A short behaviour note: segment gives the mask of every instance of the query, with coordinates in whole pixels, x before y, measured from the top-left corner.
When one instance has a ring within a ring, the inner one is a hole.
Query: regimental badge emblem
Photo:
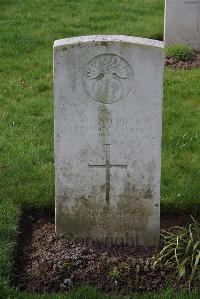
[[[94,57],[87,63],[83,71],[82,78],[82,82],[85,92],[92,98],[96,101],[102,103],[107,104],[111,104],[119,101],[126,98],[132,89],[134,81],[134,74],[133,70],[127,61],[123,58],[117,55],[113,54],[103,54]]]

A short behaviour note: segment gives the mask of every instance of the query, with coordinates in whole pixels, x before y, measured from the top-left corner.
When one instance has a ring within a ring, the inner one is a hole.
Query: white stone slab
[[[173,44],[182,44],[191,46],[194,50],[200,50],[200,0],[165,0],[165,38],[164,36],[166,46]]]
[[[160,171],[162,107],[163,71],[163,43],[146,39],[123,36],[85,36],[55,41],[54,48],[54,80],[55,114],[55,160],[56,182],[56,232],[68,238],[90,238],[107,243],[126,243],[134,246],[141,245],[149,246],[158,244],[160,229]]]

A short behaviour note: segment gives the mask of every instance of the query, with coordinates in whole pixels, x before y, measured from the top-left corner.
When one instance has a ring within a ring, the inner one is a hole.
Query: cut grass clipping
[[[186,61],[191,60],[194,56],[195,55],[194,51],[191,47],[184,45],[175,44],[166,48],[165,52],[167,60],[171,58],[177,61]]]
[[[164,240],[164,247],[156,259],[154,266],[155,268],[157,265],[170,266],[175,265],[176,269],[176,273],[179,277],[180,281],[182,280],[186,287],[190,288],[189,289],[198,287],[200,279],[200,224],[196,220],[192,218],[193,222],[187,227],[173,227],[168,231],[162,231],[162,236]]]

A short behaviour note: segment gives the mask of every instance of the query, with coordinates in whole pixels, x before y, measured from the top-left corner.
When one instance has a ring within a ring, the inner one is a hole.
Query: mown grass
[[[162,172],[161,195],[161,206],[163,212],[187,213],[198,214],[200,213],[199,191],[198,193],[200,173],[199,164],[199,160],[200,144],[199,140],[200,132],[199,120],[200,96],[200,72],[197,68],[192,70],[184,71],[165,70],[164,91],[163,126],[162,159]]]
[[[53,135],[53,100],[52,77],[52,45],[54,40],[72,36],[96,34],[122,34],[140,36],[158,39],[162,39],[163,33],[163,0],[125,0],[121,1],[111,0],[51,0],[0,0],[0,128],[1,132],[0,141],[0,209],[1,213],[0,224],[0,298],[65,298],[65,295],[29,295],[13,290],[10,286],[10,280],[12,268],[12,254],[15,246],[17,231],[17,223],[23,207],[45,207],[54,208],[54,168]],[[165,74],[164,89],[163,133],[161,202],[163,211],[172,212],[200,212],[200,207],[198,201],[198,173],[199,130],[198,107],[200,95],[200,72],[196,70],[178,72],[166,70]],[[70,295],[66,298],[107,298],[103,295],[96,294],[94,290],[81,290],[74,294]],[[163,296],[159,294],[153,298],[174,298],[166,292]],[[148,294],[137,298],[152,298]],[[187,298],[186,294],[176,298]]]
[[[67,294],[41,294],[43,295],[35,294],[29,294],[22,292],[17,292],[16,290],[8,291],[5,293],[0,294],[0,298],[2,299],[6,298],[13,299],[116,299],[170,299],[198,299],[198,294],[193,294],[195,293],[189,295],[183,292],[182,292],[178,294],[174,292],[175,291],[169,289],[169,290],[162,292],[158,294],[152,293],[141,294],[126,296],[115,295],[109,294],[104,294],[99,292],[94,289],[88,288],[80,288],[78,289],[73,291]],[[10,297],[1,297],[1,295],[5,295]]]

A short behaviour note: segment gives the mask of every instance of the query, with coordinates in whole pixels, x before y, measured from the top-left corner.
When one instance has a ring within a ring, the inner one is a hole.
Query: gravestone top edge
[[[163,50],[164,48],[164,43],[161,41],[146,38],[130,36],[122,35],[91,35],[89,36],[81,36],[68,38],[57,40],[54,41],[54,43],[53,47],[56,48],[64,46],[78,45],[80,43],[101,42],[119,42],[133,44],[144,46],[148,46],[153,48],[157,48]]]

